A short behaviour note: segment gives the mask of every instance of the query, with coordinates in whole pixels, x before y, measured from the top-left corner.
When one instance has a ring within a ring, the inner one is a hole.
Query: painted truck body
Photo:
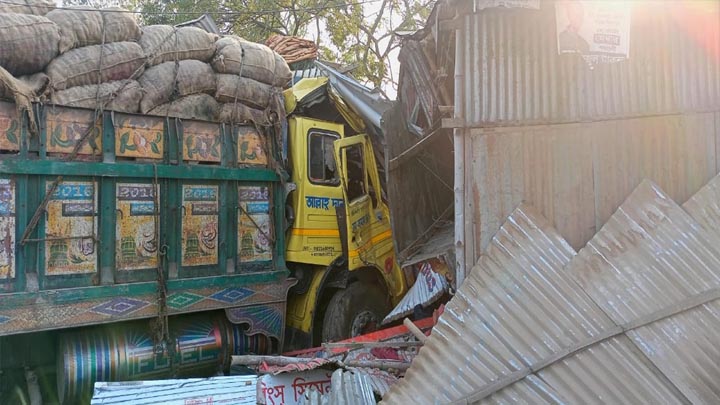
[[[344,125],[293,114],[288,120],[289,164],[281,167],[278,131],[205,122],[38,105],[34,111],[39,130],[33,132],[28,114],[19,114],[14,104],[0,102],[0,371],[0,399],[10,401],[20,398],[26,384],[21,370],[34,371],[46,396],[57,379],[57,392],[44,400],[73,403],[91,392],[93,381],[118,381],[210,374],[228,369],[231,354],[276,352],[282,349],[288,312],[288,342],[295,348],[313,343],[313,328],[321,328],[332,297],[361,286],[383,294],[378,300],[389,305],[398,301],[407,288],[394,258],[387,205],[372,191],[380,188],[372,151],[366,135],[345,136]],[[316,139],[330,143],[319,148],[328,160],[341,162],[327,180],[317,176]],[[75,159],[67,159],[83,136],[87,135]],[[352,178],[363,183],[360,189],[349,187]],[[348,169],[348,162],[361,165],[362,171]],[[362,328],[368,323],[367,313],[361,311]],[[357,151],[354,158],[345,156],[349,147]]]

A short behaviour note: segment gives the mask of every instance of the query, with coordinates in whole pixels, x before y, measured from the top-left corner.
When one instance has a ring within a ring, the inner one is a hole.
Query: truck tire
[[[344,289],[338,290],[329,301],[324,317],[322,327],[322,342],[329,342],[338,341],[371,332],[377,329],[384,318],[390,310],[389,300],[387,295],[383,293],[381,289],[374,285],[362,282],[354,282]]]

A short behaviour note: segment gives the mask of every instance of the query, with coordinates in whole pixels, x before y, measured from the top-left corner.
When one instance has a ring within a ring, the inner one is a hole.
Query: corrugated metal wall
[[[717,2],[678,2],[682,7],[670,2],[628,2],[634,5],[631,22],[630,59],[624,62],[598,65],[592,69],[577,55],[557,55],[554,2],[543,0],[541,10],[495,9],[464,16],[464,27],[457,39],[464,53],[466,86],[464,111],[467,124],[472,126],[506,124],[551,123],[679,112],[714,110],[720,103],[720,74],[718,70],[718,15],[714,18],[694,19],[694,9],[703,14],[711,12],[710,6],[717,8]]]
[[[629,61],[589,67],[578,55],[557,55],[554,2],[542,1],[541,10],[495,9],[465,16],[457,38],[458,62],[465,64],[460,69],[465,85],[455,93],[462,101],[455,110],[465,121],[465,259],[468,267],[473,265],[506,216],[523,200],[536,206],[575,248],[582,247],[644,177],[655,181],[677,201],[684,201],[718,172],[718,138],[720,134],[720,36],[718,2],[684,2],[683,8],[667,2],[633,2]],[[689,21],[698,9],[705,16]]]

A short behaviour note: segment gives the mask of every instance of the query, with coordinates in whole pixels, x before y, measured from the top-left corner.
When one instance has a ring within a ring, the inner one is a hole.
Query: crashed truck
[[[341,97],[328,77],[304,78],[283,91],[292,78],[288,65],[268,48],[233,37],[219,38],[194,27],[139,26],[137,36],[115,43],[74,42],[30,78],[17,60],[2,65],[0,114],[0,403],[13,403],[36,391],[48,402],[75,403],[88,398],[95,381],[121,381],[207,375],[228,371],[232,354],[271,353],[349,337],[376,328],[407,290],[407,282],[396,262],[386,202],[367,119]],[[82,63],[58,75],[57,60],[91,48],[102,57],[84,80]],[[166,33],[172,48],[146,48],[142,41],[154,30]],[[139,43],[141,61],[119,61],[118,44],[132,50]],[[47,17],[28,14],[19,19],[46,23]],[[215,81],[208,91],[192,92],[210,78]],[[262,70],[262,57],[269,57],[271,68]],[[157,72],[161,68],[173,73],[169,80]],[[244,59],[233,68],[233,52]],[[123,63],[132,65],[125,73],[116,71]],[[206,54],[198,54],[204,42],[209,43]],[[143,90],[134,95],[125,93],[139,86]],[[183,39],[197,37],[183,49]]]

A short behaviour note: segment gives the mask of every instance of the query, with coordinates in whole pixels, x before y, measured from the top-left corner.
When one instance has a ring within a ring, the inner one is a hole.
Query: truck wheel
[[[337,291],[329,301],[323,320],[322,331],[322,342],[329,342],[338,341],[368,333],[377,330],[384,318],[390,310],[389,300],[387,295],[383,293],[381,289],[372,284],[360,282],[354,282],[344,289]]]

